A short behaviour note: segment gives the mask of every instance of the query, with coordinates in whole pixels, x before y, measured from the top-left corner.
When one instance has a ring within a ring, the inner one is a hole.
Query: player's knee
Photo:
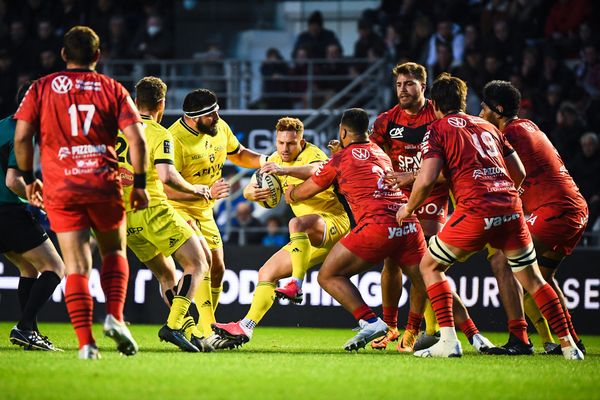
[[[437,268],[440,264],[445,269],[450,266],[457,261],[456,255],[449,249],[447,245],[440,240],[436,234],[430,238],[429,243],[428,252],[431,257],[437,265],[433,265],[429,266],[424,264],[428,263],[421,263],[421,271],[432,267]]]
[[[533,243],[530,243],[526,248],[522,249],[519,253],[515,254],[507,255],[508,263],[513,273],[521,271],[527,268],[536,264],[536,254],[535,249]]]
[[[290,233],[303,232],[307,229],[307,228],[301,219],[294,217],[289,221],[288,225]]]

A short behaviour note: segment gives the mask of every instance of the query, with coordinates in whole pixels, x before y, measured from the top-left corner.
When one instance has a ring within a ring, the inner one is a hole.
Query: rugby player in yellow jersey
[[[205,237],[211,251],[212,261],[210,268],[210,276],[206,276],[202,282],[195,298],[200,317],[200,324],[203,334],[215,348],[229,347],[219,336],[213,334],[211,326],[215,321],[214,313],[222,288],[221,284],[225,270],[221,237],[213,216],[214,200],[229,196],[229,184],[222,179],[222,169],[226,159],[241,167],[248,168],[258,168],[266,162],[267,157],[244,147],[234,135],[227,123],[220,119],[218,112],[219,108],[216,95],[208,89],[197,89],[186,95],[183,104],[184,115],[168,128],[174,137],[175,149],[174,165],[186,181],[195,184],[207,185],[210,189],[209,199],[199,199],[194,195],[166,189],[170,202],[189,224]]]
[[[174,190],[199,198],[207,198],[208,188],[203,185],[193,185],[185,181],[174,167],[173,155],[174,149],[172,137],[169,131],[160,125],[165,106],[166,85],[157,77],[145,77],[136,84],[136,104],[144,121],[150,167],[147,172],[146,187],[150,196],[150,201],[147,209],[135,211],[131,208],[129,201],[125,201],[127,214],[127,245],[146,266],[150,269],[160,282],[165,300],[170,306],[170,312],[166,323],[159,331],[159,338],[174,344],[184,351],[193,352],[213,350],[211,346],[199,335],[191,334],[190,339],[186,338],[184,327],[189,325],[186,315],[200,283],[208,272],[209,267],[207,259],[210,255],[207,243],[202,237],[198,237],[193,230],[168,202],[163,187],[163,182]],[[133,168],[129,160],[128,145],[124,135],[120,131],[116,144],[120,173],[123,183],[123,196],[127,200],[131,194],[133,179]],[[183,274],[179,282],[175,283],[175,266],[171,254],[183,266]]]
[[[349,231],[350,223],[349,218],[334,192],[333,186],[328,189],[309,199],[291,205],[295,217],[289,221],[290,242],[271,257],[259,270],[258,282],[249,312],[241,321],[224,324],[214,324],[214,329],[220,336],[236,341],[237,345],[247,342],[251,339],[254,328],[272,306],[275,298],[277,280],[293,275],[291,291],[284,291],[277,297],[284,297],[294,301],[301,301],[301,283],[307,270],[311,267],[322,263],[332,247]],[[322,163],[327,161],[327,156],[316,146],[306,142],[303,138],[304,127],[301,121],[295,118],[281,118],[276,125],[276,152],[268,158],[270,162],[263,166],[262,172],[280,175],[284,192],[289,185],[297,185],[310,177]],[[265,200],[269,189],[260,189],[252,182],[244,189],[244,195],[248,200],[255,201]]]

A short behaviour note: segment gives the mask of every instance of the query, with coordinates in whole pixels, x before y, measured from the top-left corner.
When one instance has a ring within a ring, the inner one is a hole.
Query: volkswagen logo
[[[352,153],[353,157],[359,160],[366,160],[370,157],[370,153],[367,149],[363,148],[354,148],[353,150],[352,148]]]
[[[455,117],[451,117],[449,118],[448,119],[448,123],[452,126],[458,128],[464,128],[466,125],[467,124],[465,119],[463,118]]]
[[[53,91],[59,94],[63,94],[69,92],[70,90],[73,86],[72,82],[69,77],[63,75],[59,75],[52,80],[51,85]]]

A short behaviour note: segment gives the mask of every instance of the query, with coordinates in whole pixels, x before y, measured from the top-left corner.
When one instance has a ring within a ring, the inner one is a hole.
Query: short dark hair
[[[369,118],[367,113],[363,109],[359,108],[352,108],[344,111],[341,120],[341,124],[349,128],[350,131],[356,135],[361,136],[366,136],[369,124]]]
[[[430,93],[430,97],[440,111],[444,113],[455,111],[460,112],[458,111],[464,112],[466,108],[467,85],[464,81],[447,73],[442,73],[436,78],[431,87]]]
[[[72,62],[81,65],[88,65],[94,62],[94,60],[100,45],[100,41],[98,35],[90,28],[86,26],[75,26],[68,31],[64,36],[63,43],[64,52],[68,62]]]
[[[405,75],[410,76],[418,80],[424,86],[427,81],[427,74],[426,70],[424,66],[413,62],[404,62],[406,63],[399,64],[394,67],[392,71],[393,76],[396,78],[400,75]]]
[[[184,99],[183,106],[183,111],[187,113],[197,111],[210,106],[213,104],[218,102],[218,99],[215,93],[207,89],[196,89],[186,95]]]
[[[491,110],[501,115],[501,116],[510,118],[518,115],[521,99],[521,95],[518,89],[508,81],[496,80],[489,82],[484,86],[482,100]],[[498,106],[502,106],[502,112],[498,111]]]
[[[152,76],[148,76],[143,78],[136,84],[135,88],[136,100],[139,107],[145,109],[152,111],[157,111],[159,102],[165,98],[167,90],[167,86],[160,78]]]
[[[33,83],[34,82],[29,80],[25,82],[18,88],[15,98],[15,100],[18,107],[21,103],[26,94],[30,87]]]

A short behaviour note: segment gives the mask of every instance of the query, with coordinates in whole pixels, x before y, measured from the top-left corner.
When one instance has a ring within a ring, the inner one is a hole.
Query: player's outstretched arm
[[[397,219],[400,224],[403,219],[411,215],[428,197],[437,181],[443,166],[443,160],[439,158],[428,158],[423,161],[420,171],[413,185],[410,197],[406,206],[400,208],[397,214]]]
[[[298,166],[282,166],[277,164],[273,162],[268,162],[261,168],[261,172],[269,174],[280,175],[278,176],[286,175],[294,177],[298,179],[306,180],[307,179],[314,174],[322,163],[323,162],[319,162],[311,163],[306,165]]]
[[[512,153],[503,158],[507,167],[507,171],[509,175],[513,181],[516,189],[518,190],[521,186],[526,176],[526,172],[524,166],[516,152],[512,152]]]
[[[247,148],[240,144],[240,148],[237,153],[228,155],[228,159],[236,165],[245,168],[250,168],[257,169],[266,163],[267,156],[261,154]]]
[[[311,177],[299,185],[297,186],[293,185],[289,185],[285,193],[286,203],[291,204],[305,200],[310,198],[323,191],[327,189],[327,187],[322,187],[315,183]]]
[[[189,199],[194,200],[199,198],[210,199],[210,190],[208,186],[204,185],[195,185],[191,184],[185,180],[172,164],[164,163],[159,163],[155,165],[159,178],[163,184],[178,192],[191,195]]]

